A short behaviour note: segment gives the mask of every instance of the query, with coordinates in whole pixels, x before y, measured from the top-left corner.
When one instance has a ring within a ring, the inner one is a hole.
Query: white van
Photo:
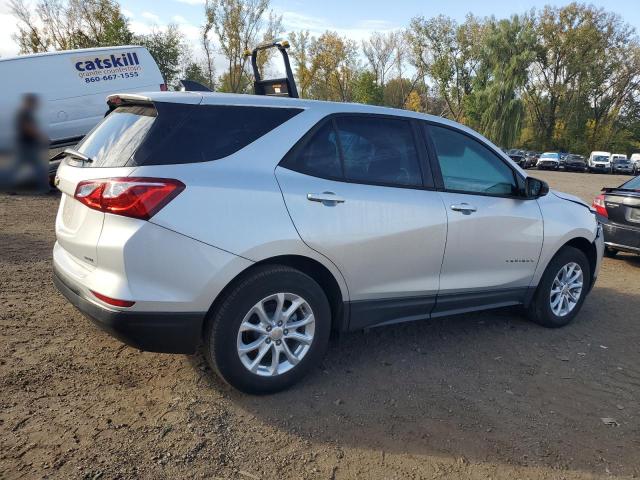
[[[106,97],[116,92],[134,92],[167,90],[158,66],[146,48],[138,46],[118,46],[42,53],[0,59],[0,77],[3,81],[0,96],[0,151],[10,150],[14,139],[14,116],[21,103],[23,94],[34,93],[40,98],[39,119],[44,130],[51,140],[53,146],[75,143],[93,128],[104,116],[107,110]]]
[[[593,151],[590,155],[588,162],[588,167],[590,172],[598,171],[601,172],[610,173],[611,169],[611,153],[602,151]]]

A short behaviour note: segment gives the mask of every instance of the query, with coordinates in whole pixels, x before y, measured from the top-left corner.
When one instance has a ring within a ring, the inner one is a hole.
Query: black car
[[[564,167],[566,171],[570,171],[585,172],[588,170],[588,167],[584,156],[575,154],[568,154],[564,161]]]
[[[620,157],[612,158],[611,167],[612,173],[625,174],[633,174],[633,167],[632,163],[628,159]]]
[[[603,188],[602,193],[595,198],[592,206],[596,211],[599,222],[603,225],[604,237],[606,249],[604,253],[611,257],[616,255],[618,251],[640,254],[640,175],[618,187],[610,188]]]
[[[509,154],[509,157],[517,164],[523,169],[527,168],[526,163],[526,157],[522,154]]]

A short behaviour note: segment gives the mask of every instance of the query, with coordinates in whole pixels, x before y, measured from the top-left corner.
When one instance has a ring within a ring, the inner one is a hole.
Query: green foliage
[[[136,38],[136,42],[146,47],[155,60],[164,78],[167,85],[173,85],[180,71],[183,39],[182,35],[176,25],[169,25],[165,30],[155,30],[150,34],[141,36]]]
[[[377,105],[381,105],[383,101],[383,88],[376,83],[376,74],[370,71],[366,70],[356,75],[353,84],[353,101],[359,103]]]
[[[199,83],[210,88],[208,75],[206,73],[204,68],[200,65],[192,62],[186,65],[184,72],[181,78],[182,79],[194,81]]]

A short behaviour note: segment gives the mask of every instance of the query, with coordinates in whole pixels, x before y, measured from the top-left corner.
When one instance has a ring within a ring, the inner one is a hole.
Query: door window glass
[[[481,143],[463,134],[452,129],[430,125],[428,129],[434,144],[443,178],[444,185],[447,190],[498,195],[517,195],[518,189],[513,172],[508,165]]]
[[[354,116],[338,118],[336,122],[340,144],[342,148],[345,178],[349,181],[404,186],[422,186],[422,178],[418,156],[410,123],[404,120],[379,117]]]
[[[336,135],[331,121],[328,121],[322,126],[305,145],[284,163],[286,167],[309,175],[327,178],[342,178],[342,171],[338,149]]]

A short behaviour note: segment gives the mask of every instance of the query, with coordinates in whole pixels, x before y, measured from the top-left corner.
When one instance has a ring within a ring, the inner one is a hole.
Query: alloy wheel
[[[277,293],[268,296],[256,303],[243,318],[237,337],[237,352],[242,363],[250,372],[262,376],[276,376],[284,373],[295,367],[308,352],[313,341],[315,329],[315,319],[314,314],[308,302],[299,295],[291,293]]]
[[[574,262],[570,262],[562,267],[557,274],[551,286],[550,303],[551,309],[554,314],[559,317],[565,316],[572,312],[579,300],[582,292],[584,277],[580,265]]]

